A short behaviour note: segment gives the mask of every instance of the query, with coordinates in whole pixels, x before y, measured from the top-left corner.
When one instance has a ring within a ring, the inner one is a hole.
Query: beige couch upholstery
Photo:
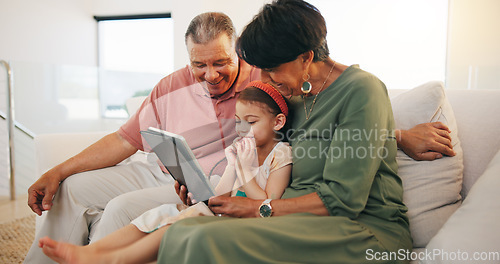
[[[500,190],[500,155],[490,164],[500,147],[500,90],[460,90],[446,89],[445,97],[451,105],[456,121],[458,135],[463,153],[463,180],[456,179],[464,202],[459,198],[447,216],[443,216],[438,219],[438,232],[421,239],[423,244],[405,256],[400,252],[399,258],[410,258],[413,263],[460,263],[456,257],[464,257],[463,252],[467,252],[468,258],[473,258],[474,252],[500,252],[500,224],[497,224],[500,218],[500,191],[492,192],[491,185]],[[36,138],[37,168],[40,175],[45,171],[86,147],[106,133],[94,134],[58,135],[41,135]],[[490,166],[477,190],[472,190],[476,181],[481,178],[489,164]],[[389,90],[390,98],[403,94],[407,90]],[[489,261],[484,259],[477,263],[498,263],[500,259]],[[476,204],[489,203],[486,209]],[[419,199],[419,194],[407,199]],[[471,259],[461,263],[475,263]],[[143,159],[144,154],[138,153],[139,159]],[[440,175],[435,175],[436,181],[440,180]],[[414,240],[420,235],[413,233]],[[394,109],[394,112],[401,112],[401,109]],[[404,104],[411,109],[415,106]],[[429,252],[441,254],[429,255]],[[433,84],[439,86],[439,82]],[[487,258],[495,258],[494,255]],[[489,185],[490,190],[486,190]]]
[[[445,98],[451,105],[453,116],[448,116],[443,120],[437,120],[445,123],[453,121],[445,119],[454,117],[460,146],[463,152],[463,178],[455,181],[460,183],[459,190],[462,198],[452,205],[448,211],[435,215],[430,212],[424,212],[427,216],[436,218],[415,230],[415,225],[419,225],[420,221],[415,221],[415,216],[412,211],[416,209],[409,206],[416,201],[425,200],[429,196],[441,197],[448,187],[444,186],[433,190],[434,194],[427,192],[428,184],[421,186],[420,192],[412,192],[407,184],[408,180],[406,173],[410,173],[412,177],[421,177],[424,173],[433,174],[429,169],[435,166],[436,162],[420,162],[418,170],[412,172],[405,169],[408,164],[398,158],[399,170],[405,187],[405,202],[409,208],[410,223],[415,246],[416,242],[426,242],[414,248],[412,253],[401,257],[409,259],[414,263],[500,263],[500,225],[498,221],[500,217],[500,193],[496,189],[500,189],[500,119],[498,115],[500,111],[500,90],[458,90],[446,89]],[[389,90],[390,95],[396,120],[400,109],[393,107],[397,97],[413,91],[405,90]],[[432,176],[435,182],[441,181],[447,171],[456,169],[445,163],[445,168],[433,168],[438,172]],[[419,95],[414,93],[406,97],[413,99],[405,102],[404,111],[419,109],[419,105],[415,105]],[[429,230],[437,227],[430,237],[421,238]],[[435,115],[443,115],[447,111],[443,106]],[[435,82],[426,85],[438,87],[441,83]],[[426,97],[423,103],[433,99]],[[416,111],[418,116],[424,111]],[[440,162],[450,158],[445,156]],[[406,196],[410,191],[412,196]]]

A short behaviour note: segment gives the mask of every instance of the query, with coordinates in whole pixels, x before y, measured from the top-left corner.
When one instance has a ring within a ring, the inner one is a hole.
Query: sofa
[[[442,82],[430,82],[411,89],[389,90],[392,105],[397,127],[406,129],[421,123],[439,121],[448,125],[452,130],[452,143],[457,154],[454,158],[446,156],[436,161],[415,161],[398,149],[399,174],[402,178],[405,193],[404,200],[409,209],[408,213],[415,248],[410,252],[387,252],[377,255],[367,254],[367,260],[400,259],[409,260],[413,263],[500,263],[500,190],[500,144],[500,118],[494,113],[500,113],[500,90],[462,90],[444,89]],[[92,133],[90,134],[52,134],[40,135],[35,138],[36,160],[37,171],[39,175],[80,151],[107,133]],[[139,152],[124,161],[154,162],[150,154]],[[140,97],[127,104],[130,113],[135,111],[144,97]],[[43,216],[37,218],[37,228],[42,220]]]

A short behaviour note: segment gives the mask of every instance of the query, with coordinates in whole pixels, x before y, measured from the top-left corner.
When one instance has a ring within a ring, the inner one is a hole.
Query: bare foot
[[[39,247],[41,247],[44,253],[53,260],[59,263],[64,264],[71,264],[90,263],[94,264],[101,263],[106,263],[105,258],[102,258],[99,253],[88,246],[79,246],[73,245],[68,243],[60,242],[53,240],[48,237],[44,237],[39,240]]]
[[[69,244],[64,243],[53,240],[48,237],[44,237],[39,240],[39,247],[41,247],[44,253],[53,260],[59,263],[76,263],[75,259],[72,255],[76,248],[76,246]]]

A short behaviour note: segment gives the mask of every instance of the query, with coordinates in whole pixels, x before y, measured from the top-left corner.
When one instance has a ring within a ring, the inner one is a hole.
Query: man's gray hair
[[[189,25],[185,34],[185,42],[187,43],[188,38],[191,37],[192,41],[197,44],[205,44],[215,39],[222,33],[226,33],[228,37],[232,40],[236,40],[236,31],[232,22],[230,18],[226,14],[218,12],[206,12],[208,13],[203,13],[193,18]]]

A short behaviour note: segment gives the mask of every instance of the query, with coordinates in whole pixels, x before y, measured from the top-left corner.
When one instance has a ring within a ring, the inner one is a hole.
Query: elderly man
[[[133,219],[147,210],[163,204],[172,204],[181,203],[172,186],[171,177],[163,172],[158,165],[137,162],[126,165],[114,166],[139,150],[148,150],[149,146],[143,142],[139,131],[154,127],[180,134],[185,137],[207,175],[218,162],[224,158],[224,148],[231,144],[235,137],[234,123],[235,99],[241,90],[251,81],[258,79],[260,72],[238,59],[234,46],[236,35],[232,22],[226,15],[219,13],[204,13],[194,18],[188,28],[185,37],[191,64],[171,74],[160,81],[135,115],[116,132],[106,136],[77,155],[50,170],[29,188],[28,204],[34,212],[41,216],[42,211],[50,210],[26,258],[26,263],[52,263],[38,247],[38,238],[47,236],[79,245],[84,245],[126,225]],[[218,164],[215,169],[215,173],[223,171],[223,164]]]
[[[144,142],[139,132],[153,126],[179,134],[185,137],[207,175],[212,170],[216,174],[223,171],[224,148],[231,144],[236,135],[234,128],[235,99],[247,83],[259,78],[260,71],[239,60],[235,51],[236,34],[230,18],[220,13],[205,13],[193,18],[186,32],[185,39],[191,64],[171,74],[160,81],[135,115],[117,131],[106,136],[80,153],[48,171],[29,188],[28,204],[36,214],[41,215],[42,211],[49,211],[26,258],[25,263],[53,263],[38,247],[38,239],[46,236],[81,246],[100,238],[124,226],[144,212],[159,205],[181,203],[174,190],[171,178],[156,164],[133,162],[126,165],[114,166],[140,150],[150,150],[148,145]],[[441,156],[437,152],[453,155],[446,131],[440,124],[427,124],[408,131],[402,131],[398,140],[415,158],[432,160]],[[413,134],[426,137],[405,136]]]

